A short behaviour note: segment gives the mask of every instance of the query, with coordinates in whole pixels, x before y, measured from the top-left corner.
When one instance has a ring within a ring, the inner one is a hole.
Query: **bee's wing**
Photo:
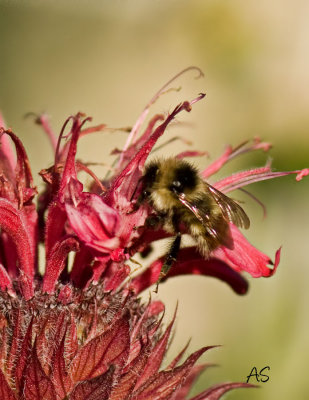
[[[202,224],[206,223],[205,222],[205,216],[201,213],[199,209],[193,202],[189,202],[186,197],[184,193],[181,193],[176,196],[178,197],[180,202],[191,211]]]
[[[225,228],[225,226],[220,226],[221,230],[217,225],[217,227],[212,224],[209,215],[203,212],[203,210],[191,201],[188,201],[184,193],[180,193],[178,196],[179,201],[192,212],[195,216],[201,223],[204,227],[209,235],[219,243],[224,245],[229,248],[233,248],[233,243],[227,224]]]
[[[230,198],[209,184],[205,183],[208,189],[212,195],[214,199],[220,208],[224,216],[231,222],[237,226],[243,228],[248,229],[250,225],[250,221],[247,215],[240,205]]]

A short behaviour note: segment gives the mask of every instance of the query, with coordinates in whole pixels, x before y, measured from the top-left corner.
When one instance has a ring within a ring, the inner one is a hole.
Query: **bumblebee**
[[[233,248],[233,241],[229,227],[230,222],[241,228],[249,228],[250,222],[247,215],[240,205],[230,198],[204,181],[199,175],[198,170],[191,164],[183,160],[172,158],[157,159],[146,165],[141,181],[142,185],[141,193],[138,199],[138,205],[147,202],[155,212],[155,216],[151,223],[153,225],[153,220],[167,232],[176,235],[168,253],[157,284],[165,277],[172,265],[176,261],[181,242],[181,233],[187,233],[196,241],[198,250],[203,257],[208,258],[211,252],[222,245],[228,248]]]

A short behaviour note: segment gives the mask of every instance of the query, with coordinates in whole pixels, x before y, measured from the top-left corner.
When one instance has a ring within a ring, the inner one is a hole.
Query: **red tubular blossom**
[[[14,242],[20,267],[20,271],[23,272],[21,286],[26,299],[28,299],[33,296],[33,289],[32,285],[34,274],[34,256],[33,251],[32,238],[25,220],[24,216],[21,211],[16,209],[8,200],[0,198],[0,228],[7,233],[12,240]]]
[[[49,293],[53,293],[56,283],[58,280],[59,276],[63,269],[69,252],[72,251],[78,251],[79,247],[78,241],[75,238],[69,237],[63,239],[56,243],[49,255],[46,266],[46,272],[44,281],[43,286],[43,291]]]
[[[251,276],[255,278],[260,277],[270,277],[275,273],[280,260],[280,255],[281,249],[277,250],[275,258],[275,263],[272,262],[270,258],[250,244],[241,233],[238,228],[231,224],[230,227],[234,244],[233,251],[223,246],[220,247],[214,251],[213,256],[223,261],[224,262],[236,271],[245,271],[251,274]],[[273,265],[272,269],[267,266],[269,265]]]
[[[247,281],[239,274],[231,268],[231,265],[220,258],[211,257],[210,259],[206,260],[198,253],[194,247],[189,247],[180,250],[179,258],[178,259],[168,273],[165,279],[168,279],[175,276],[191,274],[209,276],[215,277],[227,283],[236,293],[241,295],[247,293],[248,287]],[[165,257],[163,257],[155,261],[145,271],[133,279],[131,283],[131,287],[137,294],[143,291],[148,287],[157,282],[160,274],[161,269],[165,261]]]
[[[76,202],[78,204],[65,204],[66,213],[71,226],[74,231],[82,241],[83,241],[90,247],[102,253],[109,253],[119,245],[119,240],[116,236],[119,224],[119,217],[116,211],[105,203],[104,203],[100,197],[94,194],[83,193]]]

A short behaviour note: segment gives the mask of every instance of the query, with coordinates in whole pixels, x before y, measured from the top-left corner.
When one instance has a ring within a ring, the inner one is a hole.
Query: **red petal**
[[[271,269],[266,265],[273,264],[271,260],[268,256],[261,252],[249,243],[236,226],[230,223],[230,228],[232,235],[234,246],[233,251],[225,247],[221,247],[213,252],[213,256],[216,257],[224,262],[236,271],[245,271],[249,273],[254,277],[268,277],[273,275],[276,271],[280,258],[280,250],[277,251],[275,263],[273,269]]]
[[[32,247],[32,252],[35,256],[38,239],[38,218],[35,206],[32,202],[33,197],[36,195],[37,191],[34,186],[29,161],[25,150],[19,138],[9,130],[5,131],[5,133],[10,136],[15,145],[17,156],[15,171],[9,170],[3,171],[8,173],[8,175],[4,175],[1,179],[6,179],[4,186],[4,191],[8,192],[1,195],[12,202],[12,204],[20,209],[20,212],[23,216],[26,224],[30,242]]]
[[[31,172],[30,165],[26,152],[20,140],[14,133],[9,130],[6,130],[5,133],[10,136],[16,148],[17,158],[15,170],[15,179],[17,188],[17,192],[19,207],[23,206],[27,202],[36,194],[36,190],[33,184],[33,180]]]
[[[16,400],[16,398],[12,390],[8,384],[3,373],[0,368],[0,396],[1,400]]]
[[[95,258],[90,249],[85,246],[82,242],[80,245],[80,250],[75,256],[73,265],[72,270],[70,274],[70,279],[76,287],[81,288],[86,288],[92,278],[93,274],[93,269],[96,263]],[[110,259],[107,255],[106,260]]]
[[[7,199],[0,198],[0,226],[11,238],[15,244],[20,266],[20,271],[24,274],[23,278],[22,287],[23,293],[26,299],[27,300],[33,296],[33,289],[32,285],[34,274],[34,263],[33,244],[32,239],[28,231],[27,226],[28,226],[21,211],[17,210]]]
[[[76,386],[70,396],[70,400],[109,400],[111,396],[109,396],[113,386],[113,376],[115,368],[111,366],[108,371],[104,374],[90,380],[81,383]]]
[[[104,280],[104,291],[107,292],[115,290],[120,286],[123,281],[127,278],[131,271],[130,267],[129,266],[125,264],[111,263],[108,267],[107,271],[103,274]],[[96,274],[95,275],[94,281],[98,281],[99,280],[99,276],[100,275]]]
[[[5,232],[3,231],[1,234],[1,241],[3,248],[3,265],[4,265],[6,269],[8,274],[12,279],[13,280],[17,278],[19,274],[18,265],[19,264],[18,257],[15,244],[11,237]]]
[[[78,139],[89,134],[96,132],[102,131],[106,128],[106,124],[102,124],[95,126],[91,126],[87,128],[78,131]],[[69,149],[71,144],[71,140],[70,140],[66,142],[65,142],[60,151],[58,148],[59,152],[58,157],[58,162],[60,163],[64,163],[67,158]],[[87,118],[81,122],[79,130],[87,121],[91,121],[91,118]],[[70,118],[74,120],[78,119],[82,116],[80,113],[75,116]],[[61,132],[63,135],[63,131],[69,121],[69,119],[68,119],[64,125]],[[77,163],[79,162],[75,160]],[[73,129],[72,127],[71,132]],[[68,137],[68,135],[65,136]]]
[[[225,193],[232,191],[252,183],[258,182],[260,181],[274,178],[276,173],[272,172],[270,166],[263,167],[239,172],[215,182],[213,186],[217,189]]]
[[[80,118],[81,114],[77,114],[73,119],[73,122],[71,130],[71,136],[69,148],[62,176],[59,190],[58,197],[62,204],[65,195],[66,189],[71,179],[71,178],[76,179],[77,178],[75,162],[75,158],[77,150],[77,143],[79,136],[81,127],[83,123]],[[60,155],[56,154],[56,158]],[[61,139],[61,135],[59,139]]]
[[[115,237],[119,223],[119,217],[116,211],[103,202],[101,198],[94,194],[86,193],[82,193],[77,205],[65,204],[67,215],[72,228],[79,238],[81,240],[86,244],[101,253],[108,253],[112,250],[117,248],[119,244],[119,239]]]
[[[55,285],[61,272],[63,269],[69,252],[73,251],[77,252],[79,248],[79,244],[76,239],[71,237],[67,237],[60,241],[56,242],[47,259],[47,263],[45,273],[44,275],[43,290],[48,293],[53,293]]]
[[[15,291],[14,291],[11,279],[3,265],[0,262],[0,287],[2,291],[8,290],[9,293],[13,296],[15,295]]]
[[[225,193],[227,193],[253,183],[285,176],[293,174],[297,174],[296,179],[298,181],[309,174],[309,169],[298,170],[292,171],[279,172],[275,172],[271,170],[270,166],[254,169],[233,174],[233,175],[225,178],[215,183],[213,186]]]
[[[202,171],[201,176],[205,179],[219,171],[225,163],[229,160],[229,156],[230,156],[233,150],[234,149],[230,146],[228,146],[224,153],[216,160],[212,163],[205,169]]]
[[[298,181],[302,180],[302,178],[308,175],[309,175],[309,168],[308,168],[298,171],[297,172],[296,180]]]
[[[39,361],[34,347],[30,361],[27,370],[25,378],[24,394],[24,398],[28,400],[57,400],[57,397],[54,386],[50,379],[46,375],[43,370]]]
[[[125,365],[128,354],[130,341],[129,330],[129,324],[127,318],[124,317],[117,320],[109,329],[99,336],[93,339],[79,349],[70,366],[69,373],[74,381],[77,382],[96,377],[106,372],[111,365]]]
[[[252,144],[247,141],[233,148],[229,145],[226,150],[222,156],[221,156],[207,167],[201,174],[204,179],[206,179],[210,176],[214,174],[218,171],[229,161],[237,156],[253,151],[260,150],[267,152],[272,147],[270,143],[262,142],[259,137],[255,137]]]
[[[1,169],[5,171],[5,175],[8,177],[13,171],[16,165],[16,158],[12,147],[11,144],[6,135],[2,135],[1,137],[0,152],[0,159]],[[6,125],[3,118],[3,117],[0,111],[0,133],[5,131],[5,127]]]
[[[256,388],[257,386],[250,384],[239,382],[241,383],[229,383],[221,384],[214,386],[194,397],[190,399],[193,400],[218,400],[227,392],[233,389],[240,388]]]
[[[187,157],[198,157],[203,156],[207,154],[207,152],[195,151],[185,151],[180,153],[175,157],[178,159],[183,159]]]
[[[240,274],[236,272],[226,263],[216,258],[204,259],[197,251],[195,247],[188,247],[180,250],[177,261],[174,264],[167,275],[164,280],[169,279],[170,277],[187,274],[202,275],[215,277],[225,282],[238,294],[245,294],[248,289],[248,283]],[[159,277],[161,269],[165,261],[165,257],[163,257],[158,260],[154,261],[145,271],[133,279],[131,283],[132,288],[137,294],[144,290],[153,284],[156,283]]]
[[[53,149],[55,152],[57,145],[57,136],[52,129],[49,122],[48,116],[46,114],[43,114],[36,116],[35,122],[40,125],[41,125],[43,129],[47,135],[49,139]]]
[[[149,305],[148,310],[149,308],[149,316],[153,316],[157,315],[161,313],[165,310],[165,306],[164,305],[161,301],[157,300],[158,301],[152,301]]]
[[[46,259],[48,259],[50,251],[54,246],[65,234],[64,230],[65,222],[67,221],[67,217],[66,213],[61,205],[57,202],[53,202],[49,207],[46,221],[45,246],[46,250]]]

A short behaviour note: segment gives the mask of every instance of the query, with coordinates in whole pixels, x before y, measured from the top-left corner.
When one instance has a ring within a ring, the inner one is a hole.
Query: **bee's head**
[[[159,170],[159,164],[155,162],[152,162],[146,166],[142,179],[143,187],[142,197],[146,198],[149,196],[151,189],[152,191],[153,186],[156,181]]]
[[[193,166],[186,162],[181,161],[174,170],[173,178],[170,184],[169,189],[173,192],[178,194],[181,193],[187,193],[193,191],[196,187],[198,183],[198,179],[197,172]]]
[[[195,189],[198,183],[198,174],[196,168],[187,162],[173,157],[165,159],[158,159],[148,164],[145,169],[142,180],[143,182],[143,197],[146,198],[152,193],[161,194],[165,193],[165,195],[171,194],[190,193]]]

